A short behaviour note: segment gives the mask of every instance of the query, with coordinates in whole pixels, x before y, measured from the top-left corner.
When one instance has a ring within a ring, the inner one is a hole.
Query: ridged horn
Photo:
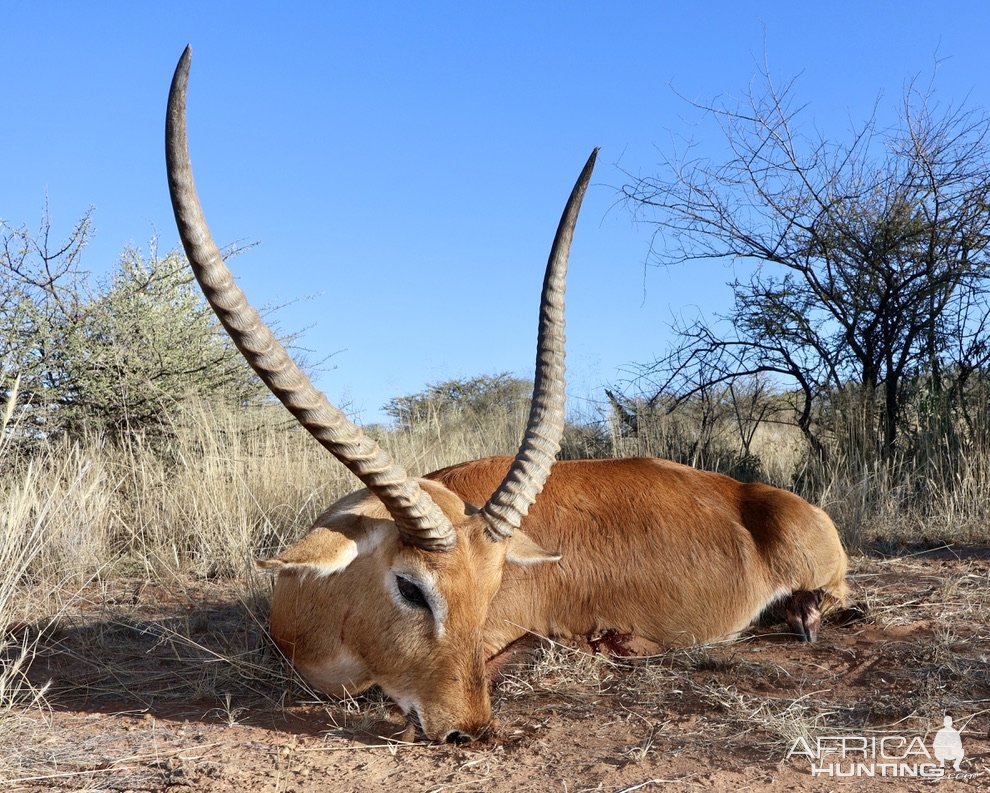
[[[520,448],[504,480],[483,508],[491,539],[506,540],[517,529],[544,486],[559,449],[564,426],[565,378],[564,292],[570,247],[581,204],[592,173],[598,151],[597,147],[591,153],[570,195],[560,220],[549,257],[542,291],[533,396],[527,428]]]
[[[238,349],[267,386],[305,428],[362,481],[385,505],[406,542],[426,550],[448,550],[456,544],[456,534],[448,518],[411,477],[383,450],[324,396],[297,366],[234,281],[210,233],[195,188],[188,148],[186,125],[186,95],[192,48],[187,47],[178,63],[171,85],[166,118],[166,162],[170,194],[177,226],[188,259],[206,297]]]

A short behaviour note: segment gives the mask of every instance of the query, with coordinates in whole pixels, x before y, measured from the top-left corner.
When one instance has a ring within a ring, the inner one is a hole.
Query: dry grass
[[[851,437],[833,437],[828,465],[812,464],[804,438],[795,426],[766,421],[753,428],[748,454],[743,454],[737,420],[731,415],[702,419],[687,409],[683,414],[645,414],[634,437],[622,436],[616,423],[609,424],[607,441],[598,448],[606,456],[658,456],[745,479],[754,479],[794,491],[827,510],[835,522],[847,547],[855,551],[882,547],[888,550],[956,543],[990,543],[990,428],[977,427],[964,433],[940,436],[918,430],[903,443],[912,450],[885,462],[875,454],[858,451],[853,439],[861,446],[863,433],[848,432]],[[990,407],[980,413],[990,415]]]
[[[985,552],[977,560],[935,564],[921,556],[901,558],[856,557],[851,573],[855,594],[870,611],[865,621],[851,625],[825,624],[822,646],[813,648],[795,643],[768,642],[779,627],[754,630],[736,640],[670,651],[645,659],[615,659],[593,656],[551,642],[532,664],[507,677],[497,689],[504,702],[544,696],[553,700],[553,711],[569,711],[576,723],[600,716],[604,700],[617,719],[643,719],[642,740],[628,747],[630,758],[639,761],[652,752],[663,735],[668,753],[672,748],[707,747],[717,756],[755,757],[765,763],[779,762],[799,737],[811,743],[816,735],[850,735],[927,734],[945,713],[966,714],[966,723],[985,725],[990,708],[990,655],[985,644],[990,631],[990,568]]]
[[[357,486],[356,479],[274,408],[237,413],[194,407],[176,413],[172,442],[164,449],[140,438],[123,447],[102,438],[57,442],[29,459],[18,458],[10,449],[16,425],[13,396],[0,415],[0,459],[13,461],[0,470],[0,745],[15,745],[8,733],[40,726],[22,722],[20,715],[45,712],[45,685],[26,675],[29,666],[38,671],[54,654],[75,666],[71,686],[53,695],[130,697],[136,710],[151,702],[212,701],[214,711],[233,723],[247,699],[277,707],[291,689],[294,697],[317,698],[300,684],[265,639],[270,580],[255,570],[252,559],[274,552],[297,538],[325,507]],[[410,432],[380,432],[382,443],[410,472],[418,474],[476,456],[515,452],[525,415],[508,417],[489,429],[464,426],[449,432],[429,423]],[[169,659],[169,668],[156,675],[114,651],[122,643],[133,642]],[[381,722],[383,715],[365,698],[334,714],[348,724]],[[0,778],[5,777],[3,765],[20,762],[10,753],[0,760]],[[204,591],[214,584],[222,588],[208,595],[217,602],[204,601]],[[154,609],[143,601],[151,591]]]
[[[194,407],[177,414],[172,442],[164,450],[138,437],[122,447],[102,438],[54,443],[43,453],[6,469],[0,478],[0,493],[4,500],[5,537],[30,556],[2,583],[23,585],[25,578],[48,588],[57,580],[83,581],[92,576],[136,575],[165,580],[179,572],[208,577],[243,577],[251,567],[252,555],[273,552],[299,536],[324,508],[357,486],[357,480],[301,430],[285,421],[280,410],[269,407],[234,413]],[[491,432],[469,427],[446,435],[438,427],[424,426],[411,433],[381,432],[382,443],[414,475],[481,455],[514,452],[518,439],[511,426],[495,426]]]
[[[15,631],[7,626],[18,626],[19,608],[28,608],[27,604],[20,604],[22,582],[44,546],[43,527],[48,500],[37,500],[37,472],[29,465],[22,479],[16,483],[6,483],[11,490],[0,516],[0,744],[12,743],[10,735],[18,724],[22,710],[43,710],[45,687],[31,685],[25,673],[37,651],[39,635],[24,631]],[[9,455],[7,440],[17,393],[16,381],[7,404],[0,415],[0,460]]]
[[[51,746],[46,715],[54,702],[112,702],[135,714],[191,707],[212,724],[250,724],[262,710],[291,719],[300,705],[324,735],[380,735],[383,745],[394,745],[402,725],[380,694],[331,703],[306,690],[264,636],[270,581],[255,571],[251,561],[293,541],[328,504],[355,487],[355,479],[277,411],[222,413],[199,407],[177,414],[173,442],[164,450],[139,441],[122,448],[102,439],[54,444],[44,453],[5,467],[0,475],[0,742],[0,778],[18,778],[66,762],[83,766],[84,747]],[[867,706],[836,682],[851,664],[761,658],[746,641],[671,653],[634,665],[552,644],[528,664],[506,675],[496,693],[496,708],[511,715],[500,737],[524,742],[544,717],[524,702],[553,702],[548,714],[576,720],[603,712],[631,735],[622,755],[632,764],[647,763],[679,741],[779,758],[781,747],[825,729],[863,732],[903,724],[923,730],[947,708],[975,715],[989,708],[986,642],[990,586],[985,567],[958,565],[949,573],[925,566],[920,558],[858,558],[853,579],[858,596],[870,609],[870,629],[896,631],[918,624],[939,625],[921,640],[880,645],[871,664],[880,680]],[[883,540],[898,542],[986,542],[990,523],[990,453],[976,449],[963,467],[941,481],[936,470],[923,482],[905,469],[839,465],[818,492],[852,547],[864,548]],[[383,444],[414,474],[486,454],[514,453],[525,417],[501,417],[490,426],[425,424],[408,433],[379,431]],[[765,427],[752,440],[767,478],[783,486],[800,478],[800,440],[780,428]],[[659,433],[646,441],[614,438],[609,453],[665,453]],[[8,405],[0,426],[0,460],[16,418]],[[46,670],[58,667],[60,684],[48,689]],[[905,577],[917,582],[914,590],[897,589]]]

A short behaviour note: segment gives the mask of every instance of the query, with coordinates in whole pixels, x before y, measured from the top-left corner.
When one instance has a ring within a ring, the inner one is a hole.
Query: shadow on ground
[[[35,653],[25,676],[35,689],[46,689],[45,698],[51,710],[78,713],[143,716],[168,721],[209,725],[236,724],[312,736],[332,734],[358,742],[378,743],[403,731],[404,722],[376,692],[344,703],[323,701],[297,678],[266,635],[267,606],[263,598],[229,601],[232,587],[219,584],[192,585],[175,590],[133,581],[99,602],[83,594],[74,609],[49,622],[9,626],[7,652],[16,653],[25,641],[35,643]]]

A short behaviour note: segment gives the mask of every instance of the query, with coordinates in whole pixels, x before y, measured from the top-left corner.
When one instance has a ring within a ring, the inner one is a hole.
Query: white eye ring
[[[419,585],[409,578],[401,575],[396,575],[395,580],[400,596],[411,606],[433,612],[430,605]]]
[[[444,633],[444,624],[447,614],[447,604],[436,583],[434,575],[428,571],[400,569],[387,572],[386,587],[399,607],[422,614],[425,612],[432,617],[437,637]]]

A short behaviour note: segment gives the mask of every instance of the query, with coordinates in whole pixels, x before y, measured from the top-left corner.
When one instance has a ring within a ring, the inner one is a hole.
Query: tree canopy
[[[163,429],[175,405],[190,397],[236,404],[259,399],[263,391],[200,295],[183,257],[175,251],[160,257],[154,247],[146,257],[136,249],[125,250],[108,280],[99,283],[81,267],[82,253],[91,232],[91,215],[88,211],[63,241],[55,243],[47,215],[38,234],[4,224],[0,228],[0,404],[6,400],[15,376],[19,376],[20,432],[26,438],[43,439],[90,430],[112,434]]]
[[[988,340],[990,267],[990,121],[981,110],[938,106],[933,93],[907,88],[896,125],[883,126],[874,113],[842,141],[807,132],[808,107],[795,104],[793,81],[780,89],[766,76],[741,102],[699,106],[719,124],[727,154],[721,161],[689,157],[690,151],[664,159],[657,175],[631,180],[623,190],[637,212],[657,226],[655,260],[664,264],[694,263],[707,259],[729,259],[737,264],[731,313],[714,321],[702,317],[677,325],[678,342],[670,352],[641,370],[644,389],[686,397],[714,384],[769,373],[792,390],[795,421],[815,448],[824,452],[825,416],[834,415],[841,393],[856,395],[842,403],[862,429],[863,442],[888,458],[897,447],[909,418],[908,402],[920,385],[966,416],[968,383],[990,360]]]
[[[384,406],[384,410],[400,427],[411,428],[417,424],[438,421],[445,423],[467,421],[476,422],[482,418],[490,418],[495,414],[511,415],[515,412],[528,412],[533,386],[532,381],[504,373],[450,380],[428,385],[422,392],[394,398]]]

